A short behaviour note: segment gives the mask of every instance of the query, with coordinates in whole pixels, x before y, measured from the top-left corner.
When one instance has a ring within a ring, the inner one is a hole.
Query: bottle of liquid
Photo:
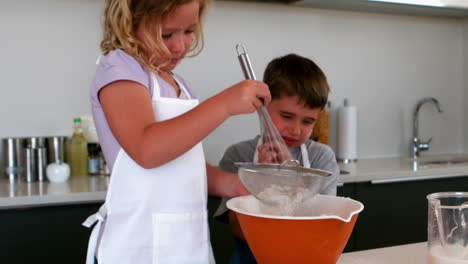
[[[99,155],[100,147],[98,143],[88,143],[88,174],[92,176],[97,175],[99,175],[100,167],[99,169],[100,164],[99,159]]]
[[[74,131],[72,137],[70,141],[69,150],[69,160],[71,171],[71,177],[82,176],[88,176],[88,158],[87,141],[84,135],[83,130],[81,126],[81,118],[74,118]]]

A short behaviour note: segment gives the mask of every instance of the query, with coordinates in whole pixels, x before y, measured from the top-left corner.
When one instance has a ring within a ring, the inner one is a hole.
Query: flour
[[[312,196],[310,190],[304,187],[289,186],[281,185],[277,185],[273,184],[256,195],[258,199],[267,205],[274,206],[277,211],[277,215],[289,216],[293,216],[296,210],[303,202]]]

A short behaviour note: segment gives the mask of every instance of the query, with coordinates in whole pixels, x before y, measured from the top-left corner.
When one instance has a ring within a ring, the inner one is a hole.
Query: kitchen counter
[[[419,158],[417,162],[413,162],[413,159],[406,157],[387,158],[361,159],[356,162],[347,164],[339,163],[340,169],[349,173],[340,175],[339,183],[367,182],[380,183],[397,182],[418,180],[467,176],[468,174],[468,154],[451,154],[449,155],[427,155]],[[429,161],[466,160],[467,162],[463,163],[437,164],[427,164]]]
[[[396,263],[401,264],[416,264],[427,263],[427,242],[423,242],[419,243],[409,244],[404,245],[382,248],[368,250],[358,251],[347,253],[342,254],[337,263],[338,264],[392,264]]]
[[[0,209],[44,206],[51,205],[87,203],[100,202],[104,201],[108,184],[109,177],[103,176],[71,177],[69,181],[62,183],[36,182],[31,183],[19,182],[12,184],[5,178],[0,178]],[[396,181],[411,181],[421,179],[442,178],[468,176],[468,163],[446,164],[439,164],[421,165],[427,161],[457,159],[464,159],[468,160],[468,154],[455,154],[453,155],[435,155],[422,157],[417,164],[413,163],[412,159],[406,157],[396,158],[387,158],[365,159],[360,160],[354,163],[344,164],[340,163],[340,169],[349,173],[341,174],[339,180],[339,184],[358,182],[367,182],[380,183]]]
[[[86,177],[71,177],[68,181],[63,183],[37,182],[29,183],[18,181],[12,184],[5,178],[0,179],[0,209],[32,207],[55,205],[92,203],[104,201],[108,184],[109,177],[105,176],[90,176]]]

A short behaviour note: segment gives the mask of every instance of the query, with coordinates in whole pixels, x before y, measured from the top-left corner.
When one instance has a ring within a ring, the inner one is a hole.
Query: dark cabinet
[[[353,198],[355,197],[355,184],[353,183],[344,183],[346,184],[341,184],[337,186],[337,196]],[[356,250],[355,249],[355,229],[354,229],[350,237],[344,250],[344,252],[348,252]],[[359,222],[359,218],[358,216],[358,220]]]
[[[232,254],[234,250],[234,238],[230,230],[227,217],[224,219],[214,218],[213,216],[221,201],[221,198],[212,196],[208,196],[208,201],[209,222],[210,232],[210,238],[216,263],[229,263]]]
[[[94,203],[90,204],[76,204],[57,206],[51,206],[17,209],[8,209],[0,210],[0,255],[1,263],[27,264],[32,263],[65,264],[81,264],[85,263],[89,237],[92,230],[82,226],[82,222],[86,220],[88,216],[97,212],[102,203]],[[228,224],[221,222],[210,216],[209,221],[213,249],[217,263],[228,263],[234,247],[234,241]],[[210,196],[208,200],[208,209],[211,216],[222,199]]]
[[[361,250],[427,241],[427,201],[426,196],[431,193],[449,191],[468,191],[468,177],[457,177],[453,178],[443,178],[428,180],[415,180],[409,181],[380,183],[378,182],[355,183],[355,195],[353,198],[363,203],[365,207],[363,212],[359,216],[353,233],[354,239],[354,250]]]
[[[88,241],[91,230],[81,225],[86,218],[97,211],[101,204],[90,204],[59,206],[40,207],[20,209],[0,210],[0,258],[2,263],[29,264],[29,263],[68,264],[80,264],[85,263]]]

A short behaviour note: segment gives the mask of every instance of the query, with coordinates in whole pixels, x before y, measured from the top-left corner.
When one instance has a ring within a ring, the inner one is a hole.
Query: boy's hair
[[[329,86],[325,75],[319,67],[310,59],[294,54],[290,54],[273,59],[267,66],[264,73],[264,81],[269,87],[272,96],[272,100],[280,98],[284,96],[298,96],[299,100],[303,102],[307,106],[311,108],[318,108],[323,109],[327,103],[328,100]]]
[[[175,11],[179,6],[195,1],[199,1],[199,22],[196,26],[194,32],[194,39],[190,52],[192,57],[200,53],[204,45],[202,22],[208,6],[211,0],[106,0],[106,7],[104,13],[104,27],[103,31],[104,35],[101,44],[101,49],[105,55],[114,49],[121,49],[139,61],[142,66],[148,70],[158,72],[160,68],[170,62],[168,61],[156,66],[151,63],[156,58],[165,55],[170,59],[170,52],[164,44],[160,25],[165,17]],[[145,41],[149,44],[146,48],[136,37],[136,29],[141,23],[143,27]],[[146,49],[151,50],[153,54],[150,58],[145,51]]]

